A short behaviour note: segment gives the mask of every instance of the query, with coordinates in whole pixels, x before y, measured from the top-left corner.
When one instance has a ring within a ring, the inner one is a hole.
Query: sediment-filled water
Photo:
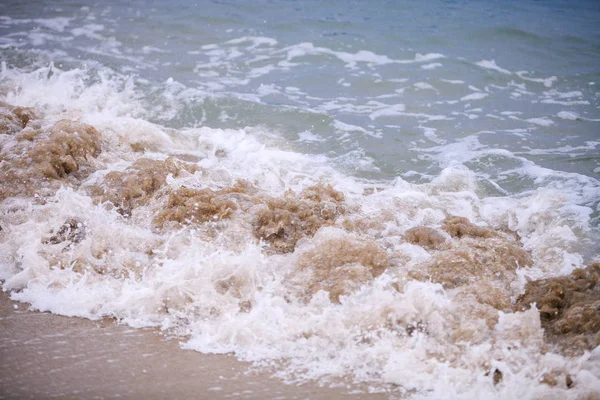
[[[0,277],[4,291],[39,310],[94,319],[110,316],[133,327],[156,326],[186,339],[186,348],[208,353],[231,353],[292,383],[313,380],[329,385],[346,384],[407,399],[551,398],[592,399],[600,393],[600,7],[592,2],[489,2],[282,1],[268,2],[50,2],[30,3],[4,1],[0,7]]]

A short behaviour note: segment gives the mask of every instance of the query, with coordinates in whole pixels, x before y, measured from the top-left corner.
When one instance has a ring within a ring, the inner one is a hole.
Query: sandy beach
[[[0,297],[0,399],[111,399],[116,398],[139,399],[362,399],[383,399],[387,396],[352,392],[353,389],[320,387],[316,384],[288,385],[267,375],[249,371],[249,365],[238,361],[232,356],[202,354],[189,350],[180,350],[178,340],[168,340],[154,329],[135,329],[117,324],[110,320],[93,321],[30,311],[27,304],[11,301],[4,292]]]

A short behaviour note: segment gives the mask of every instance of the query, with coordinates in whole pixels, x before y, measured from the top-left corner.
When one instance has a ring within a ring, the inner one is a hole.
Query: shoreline
[[[286,384],[266,373],[249,371],[250,364],[238,361],[233,355],[210,355],[179,348],[179,340],[166,338],[155,329],[149,328],[138,329],[118,324],[108,319],[95,321],[29,310],[29,305],[10,300],[8,293],[0,293],[0,329],[3,333],[0,342],[0,399],[47,398],[76,399],[107,399],[111,398],[146,399],[361,399],[383,400],[388,397],[384,394],[357,393],[356,388],[338,388],[320,387],[317,382],[298,385]]]

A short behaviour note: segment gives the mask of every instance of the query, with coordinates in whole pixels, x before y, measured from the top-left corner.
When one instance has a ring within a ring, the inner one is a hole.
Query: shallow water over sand
[[[2,399],[43,398],[59,397],[63,399],[100,398],[160,399],[167,397],[173,399],[205,398],[218,399],[254,399],[258,398],[297,399],[385,399],[384,394],[370,394],[356,389],[320,387],[316,385],[286,385],[278,380],[269,378],[269,374],[250,369],[249,365],[238,362],[233,356],[207,355],[179,350],[177,340],[164,337],[152,329],[138,330],[116,325],[111,320],[90,321],[28,311],[25,304],[9,301],[5,294],[0,299],[0,325],[4,331],[0,345],[0,387]]]

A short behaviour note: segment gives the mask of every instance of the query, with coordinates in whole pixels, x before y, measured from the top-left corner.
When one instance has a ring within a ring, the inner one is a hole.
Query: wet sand
[[[288,385],[266,374],[249,371],[249,365],[238,361],[232,356],[203,354],[179,348],[178,340],[167,339],[154,329],[133,329],[110,320],[95,321],[30,311],[27,304],[11,301],[6,293],[0,293],[0,399],[111,399],[116,398],[139,399],[364,399],[380,400],[388,397],[382,394],[357,393],[356,388],[323,388],[316,384]]]

